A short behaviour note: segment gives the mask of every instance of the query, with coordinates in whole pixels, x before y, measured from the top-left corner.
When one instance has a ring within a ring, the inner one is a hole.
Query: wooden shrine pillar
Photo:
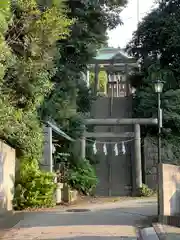
[[[128,70],[128,66],[126,63],[125,68],[125,77],[126,91],[126,96],[129,96],[130,94],[130,86],[128,78],[128,74],[129,68]]]
[[[97,96],[98,89],[99,79],[98,80],[99,72],[99,65],[97,64],[95,64],[94,71],[95,76],[94,77],[94,95]]]

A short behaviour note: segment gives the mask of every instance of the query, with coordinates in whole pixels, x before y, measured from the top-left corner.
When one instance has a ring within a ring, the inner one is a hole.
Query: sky
[[[126,8],[122,11],[121,16],[121,18],[124,24],[119,26],[115,29],[109,32],[109,46],[116,47],[121,47],[121,48],[125,47],[127,43],[131,40],[133,32],[137,29],[137,14],[137,0],[129,0],[129,3]],[[153,5],[154,0],[139,0],[139,20],[140,20],[151,10],[154,5],[154,3]]]

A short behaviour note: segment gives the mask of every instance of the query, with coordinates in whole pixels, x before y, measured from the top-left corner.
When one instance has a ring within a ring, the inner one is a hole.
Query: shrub
[[[149,197],[153,195],[154,193],[155,192],[146,185],[144,184],[143,184],[141,189],[140,187],[140,196],[145,197]]]
[[[54,199],[54,193],[56,186],[54,182],[54,176],[53,174],[48,172],[44,172],[39,169],[38,162],[35,160],[23,159],[20,164],[20,167],[18,175],[16,179],[16,183],[14,199],[14,205],[15,209],[21,210],[26,208],[47,207],[53,206],[55,204]]]
[[[0,100],[0,138],[16,149],[17,157],[22,156],[39,159],[42,157],[42,149],[44,137],[43,130],[37,115],[36,111],[25,111],[18,109],[11,105],[8,99],[2,99],[6,97],[1,93]]]
[[[88,160],[84,159],[79,161],[78,162],[76,166],[74,166],[70,171],[69,169],[68,179],[68,183],[72,188],[77,190],[81,193],[85,194],[86,195],[90,195],[96,186],[97,184],[97,177],[95,171],[95,170]]]

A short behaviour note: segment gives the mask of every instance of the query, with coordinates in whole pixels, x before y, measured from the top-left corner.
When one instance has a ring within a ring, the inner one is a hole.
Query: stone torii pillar
[[[91,138],[99,138],[104,137],[102,138],[108,137],[106,138],[112,137],[116,137],[114,138],[121,137],[134,137],[134,163],[135,169],[134,173],[135,177],[135,188],[133,192],[137,194],[139,193],[139,190],[142,186],[142,173],[141,152],[141,138],[140,125],[156,125],[158,124],[158,120],[154,118],[138,118],[140,119],[133,118],[130,118],[126,119],[86,119],[85,122],[86,125],[99,125],[103,126],[110,125],[134,125],[134,133],[118,133],[120,134],[104,132],[103,133],[95,132],[89,133],[91,132],[84,132],[84,136],[82,138],[81,145],[81,149],[82,157],[85,158],[86,141],[86,137]]]
[[[139,194],[137,193],[138,189],[142,187],[142,166],[141,149],[141,139],[140,126],[139,124],[135,124],[134,127],[134,157],[135,165],[134,163],[135,167],[135,185],[136,187],[134,195],[135,194]]]
[[[80,140],[80,151],[81,159],[85,159],[86,157],[86,138],[85,133],[86,127],[87,126],[83,125],[83,132],[82,136]]]

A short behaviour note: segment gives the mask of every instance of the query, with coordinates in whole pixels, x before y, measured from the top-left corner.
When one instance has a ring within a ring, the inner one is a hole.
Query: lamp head
[[[136,93],[136,89],[137,88],[133,87],[131,89],[132,94],[135,94]]]
[[[164,82],[158,79],[158,81],[157,79],[154,83],[155,92],[158,93],[162,93],[164,84]]]

